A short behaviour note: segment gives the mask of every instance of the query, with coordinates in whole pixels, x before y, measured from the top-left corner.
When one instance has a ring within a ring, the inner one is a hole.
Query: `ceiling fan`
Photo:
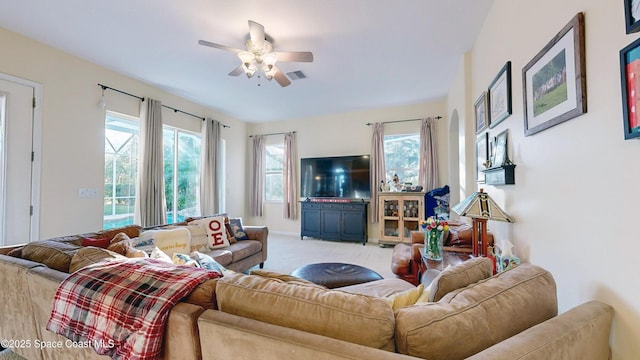
[[[313,62],[313,54],[310,52],[278,52],[274,51],[271,42],[267,41],[265,35],[264,26],[254,21],[249,20],[249,38],[245,43],[246,50],[238,49],[203,40],[199,40],[198,44],[232,52],[236,54],[242,62],[239,66],[229,73],[230,76],[236,76],[245,73],[249,79],[254,75],[259,68],[260,68],[268,80],[275,79],[283,87],[290,85],[291,81],[275,66],[276,62]]]

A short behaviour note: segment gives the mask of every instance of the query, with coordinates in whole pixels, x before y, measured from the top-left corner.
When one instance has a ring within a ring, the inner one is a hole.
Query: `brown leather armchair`
[[[422,261],[419,249],[424,247],[424,231],[411,231],[411,244],[400,243],[393,248],[391,270],[396,276],[415,285],[419,284],[421,275],[426,270]],[[443,250],[451,252],[472,253],[472,225],[459,221],[449,220],[449,232],[444,242]],[[487,234],[487,242],[489,246],[493,246],[493,236],[489,231]]]

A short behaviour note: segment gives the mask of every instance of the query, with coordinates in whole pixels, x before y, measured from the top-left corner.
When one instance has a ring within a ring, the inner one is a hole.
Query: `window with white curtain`
[[[387,135],[384,136],[384,144],[386,176],[386,181],[392,180],[394,175],[397,174],[401,183],[405,183],[418,184],[420,137],[419,133],[413,133],[415,134]]]
[[[135,195],[139,155],[139,144],[140,122],[139,118],[108,111],[105,120],[105,171],[103,228],[108,229],[133,224],[134,219]],[[199,215],[198,196],[201,144],[201,138],[200,134],[164,125],[163,130],[165,192],[167,207],[167,223],[183,221],[186,217]]]
[[[269,144],[265,146],[265,183],[264,187],[265,201],[276,201],[283,202],[283,169],[284,143],[278,143],[276,144]]]

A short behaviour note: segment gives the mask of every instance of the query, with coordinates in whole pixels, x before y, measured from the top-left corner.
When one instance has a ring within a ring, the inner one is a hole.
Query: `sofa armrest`
[[[592,301],[580,305],[566,312],[528,329],[488,348],[468,358],[473,360],[520,359],[524,360],[543,359],[583,359],[588,360],[607,359],[611,358],[609,342],[613,312],[613,307],[598,301]]]
[[[198,317],[204,312],[204,308],[189,303],[179,302],[173,308],[169,314],[167,321],[164,340],[163,355],[163,359],[197,359],[201,358],[201,349],[197,321]]]
[[[378,359],[382,360],[401,359],[418,359],[414,357],[390,352],[302,331],[281,326],[275,325],[214,310],[206,310],[198,320],[202,350],[202,360],[227,359],[250,359],[258,357],[263,360],[298,359]]]
[[[254,240],[260,241],[262,244],[262,263],[266,262],[267,256],[267,252],[268,248],[267,244],[268,234],[269,232],[267,226],[246,226],[246,224],[243,228],[249,239]]]

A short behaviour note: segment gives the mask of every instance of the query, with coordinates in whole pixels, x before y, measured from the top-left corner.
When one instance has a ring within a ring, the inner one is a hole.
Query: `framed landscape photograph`
[[[524,124],[525,136],[529,136],[583,114],[587,112],[584,30],[584,13],[579,13],[526,65],[523,70]]]
[[[640,123],[637,111],[632,111],[635,109],[640,109],[640,38],[628,45],[620,51],[620,62],[621,84],[623,113],[624,131],[625,140],[636,138],[640,137]]]
[[[474,104],[475,119],[476,129],[476,134],[478,134],[487,128],[488,124],[487,113],[487,109],[486,92],[483,92],[481,96],[478,98]]]
[[[476,137],[476,181],[479,183],[485,183],[485,175],[483,171],[487,162],[488,158],[488,141],[489,136],[487,132],[486,132]]]
[[[487,93],[488,111],[488,117],[489,127],[492,128],[512,114],[512,100],[511,77],[511,63],[509,60],[502,68],[490,85]]]
[[[624,7],[626,27],[626,33],[629,34],[637,32],[640,30],[640,0],[624,0]]]

